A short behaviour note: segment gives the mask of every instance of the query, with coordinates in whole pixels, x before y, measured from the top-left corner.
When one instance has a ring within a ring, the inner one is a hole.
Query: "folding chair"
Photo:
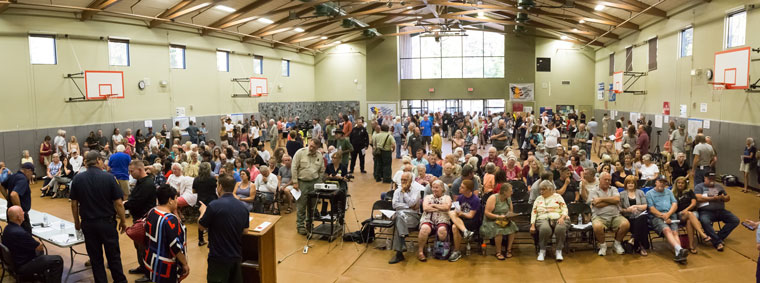
[[[14,278],[16,282],[31,282],[44,281],[44,275],[37,273],[29,275],[24,276],[20,276],[17,272],[17,266],[16,266],[10,251],[8,247],[3,244],[0,244],[0,250],[1,258],[0,263],[3,268],[2,275],[0,275],[0,282],[2,282],[7,271],[10,276]]]
[[[593,232],[593,228],[589,225],[589,226],[583,229],[579,229],[575,228],[571,225],[569,225],[567,230],[569,234],[566,241],[567,247],[569,247],[571,243],[590,243],[594,249],[596,246],[596,240]],[[568,214],[570,217],[570,221],[572,222],[577,219],[578,215],[591,215],[591,209],[589,205],[585,203],[569,203],[568,206]],[[574,238],[570,236],[570,232],[574,232],[580,234],[580,241],[572,241]],[[585,241],[583,241],[583,236],[587,237]]]
[[[529,190],[527,186],[523,181],[519,180],[512,180],[514,181],[509,181],[512,187],[513,191],[512,197],[511,197],[513,204],[520,203],[527,203],[528,200],[530,196]]]
[[[395,227],[394,221],[390,217],[386,217],[380,213],[380,218],[376,218],[376,211],[383,210],[394,210],[391,201],[383,200],[377,200],[373,205],[371,210],[370,221],[367,225],[369,225],[369,228],[374,230],[376,228],[386,229]],[[376,239],[378,238],[377,235],[389,235],[393,238],[393,233],[376,233]],[[366,241],[366,245],[368,245],[370,241]]]
[[[518,227],[518,233],[515,237],[515,242],[512,244],[534,244],[533,238],[530,234],[530,219],[531,215],[532,205],[526,202],[517,203],[513,202],[513,212],[519,216],[512,217],[512,221],[514,221]],[[528,232],[527,236],[524,235]]]

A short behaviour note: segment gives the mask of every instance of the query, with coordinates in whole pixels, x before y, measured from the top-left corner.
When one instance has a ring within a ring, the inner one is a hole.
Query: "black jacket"
[[[369,146],[369,137],[367,132],[364,127],[354,127],[349,135],[350,141],[355,150],[360,150]]]
[[[156,189],[153,183],[153,175],[149,175],[141,179],[137,180],[136,184],[128,198],[128,200],[124,205],[125,209],[129,210],[131,215],[136,219],[142,218],[150,209],[156,206]]]

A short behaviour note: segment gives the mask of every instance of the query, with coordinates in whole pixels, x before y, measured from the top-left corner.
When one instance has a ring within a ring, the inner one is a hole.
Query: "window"
[[[465,115],[469,113],[469,114],[473,115],[477,112],[482,112],[484,109],[484,101],[482,100],[461,100],[461,111],[465,113]]]
[[[731,14],[729,14],[726,21],[726,48],[730,48],[743,45],[745,44],[746,28],[746,10],[742,10]]]
[[[219,50],[218,49],[216,53],[217,57],[217,67],[218,71],[223,72],[229,72],[229,51]]]
[[[46,64],[53,65],[57,64],[56,46],[55,37],[54,35],[29,35],[29,40],[30,60],[31,64]]]
[[[611,53],[609,56],[609,76],[612,76],[615,72],[614,57],[614,53]]]
[[[185,46],[179,45],[170,45],[170,68],[177,69],[186,69],[186,65]]]
[[[439,38],[425,35],[415,34],[401,36],[399,48],[400,79],[407,79],[470,78],[504,78],[504,35],[497,33],[474,31],[467,31],[467,36],[443,36]]]
[[[423,104],[427,105],[426,101],[422,100],[401,100],[401,104],[402,114],[404,114],[408,116],[417,113],[422,113],[423,108]]]
[[[290,75],[290,60],[287,60],[283,59],[281,63],[282,71],[282,76],[287,77],[291,76]]]
[[[445,111],[446,101],[444,100],[428,100],[427,103],[427,108],[426,110],[430,113],[441,112]]]
[[[655,38],[649,39],[648,42],[648,71],[652,71],[657,69],[657,57],[658,39],[656,36]]]
[[[680,32],[679,47],[679,57],[686,57],[692,55],[693,41],[693,27],[689,27],[684,29]]]
[[[254,56],[253,61],[254,69],[254,73],[259,75],[263,74],[263,56]]]
[[[505,110],[505,100],[503,99],[487,99],[486,102],[486,106],[485,113],[492,112],[490,113],[495,113],[504,112]]]
[[[632,46],[630,46],[626,48],[626,62],[625,71],[627,72],[631,72],[633,71],[632,60],[633,62],[632,53]]]
[[[109,59],[109,65],[116,66],[130,66],[129,47],[129,41],[121,39],[108,39]]]

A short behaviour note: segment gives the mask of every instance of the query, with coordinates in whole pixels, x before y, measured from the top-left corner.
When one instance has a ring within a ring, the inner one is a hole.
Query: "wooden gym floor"
[[[545,262],[536,262],[536,254],[532,245],[517,245],[513,247],[514,257],[503,261],[495,260],[492,245],[485,257],[476,252],[455,263],[431,259],[424,263],[417,261],[414,252],[406,253],[407,261],[390,266],[387,262],[392,255],[391,251],[375,249],[373,243],[366,249],[364,244],[357,244],[349,242],[312,240],[308,254],[301,253],[306,238],[297,234],[295,227],[295,212],[284,215],[276,227],[277,260],[282,260],[277,269],[279,282],[392,282],[396,281],[417,282],[450,282],[454,280],[467,280],[472,283],[503,279],[520,282],[718,282],[753,282],[758,255],[755,243],[754,233],[739,225],[727,239],[725,252],[719,252],[707,245],[698,245],[698,254],[689,256],[687,265],[680,265],[672,261],[673,253],[663,239],[654,239],[654,250],[646,257],[635,255],[617,255],[611,252],[605,257],[598,256],[589,247],[573,253],[566,253],[564,262],[558,263],[550,255]],[[349,188],[352,199],[345,219],[350,231],[356,231],[359,227],[358,222],[369,218],[372,203],[378,199],[381,192],[388,190],[389,185],[374,182],[372,157],[368,155],[366,162],[368,174],[357,173]],[[205,282],[208,248],[197,246],[197,224],[191,224],[187,226],[188,235],[187,248],[191,271],[185,282]],[[757,220],[760,200],[754,193],[742,194],[740,188],[733,187],[726,189],[733,199],[726,206],[742,220],[749,219]],[[40,181],[33,187],[32,208],[72,221],[70,203],[64,199],[39,198]],[[124,272],[136,266],[136,254],[131,240],[125,235],[120,235],[120,244]],[[93,282],[91,271],[86,271],[71,276],[67,282]],[[49,253],[62,255],[66,270],[70,262],[68,250],[57,248],[48,244]],[[75,258],[74,270],[82,269],[87,257]],[[444,140],[444,154],[451,151],[449,143]],[[393,172],[399,168],[400,160],[394,159]],[[134,281],[139,276],[126,274],[129,280]],[[84,244],[77,247],[77,251],[85,252]],[[734,160],[730,157],[720,157],[724,160]],[[572,247],[582,247],[576,244]]]

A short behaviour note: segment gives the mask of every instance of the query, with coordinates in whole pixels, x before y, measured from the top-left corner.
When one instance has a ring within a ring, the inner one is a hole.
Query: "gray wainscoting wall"
[[[352,110],[359,114],[360,109],[360,105],[359,101],[324,101],[322,102],[263,102],[259,104],[259,112],[266,117],[277,119],[279,117],[284,117],[299,116],[301,122],[316,119],[322,121],[330,114],[334,119],[337,114],[341,112],[348,115]]]

